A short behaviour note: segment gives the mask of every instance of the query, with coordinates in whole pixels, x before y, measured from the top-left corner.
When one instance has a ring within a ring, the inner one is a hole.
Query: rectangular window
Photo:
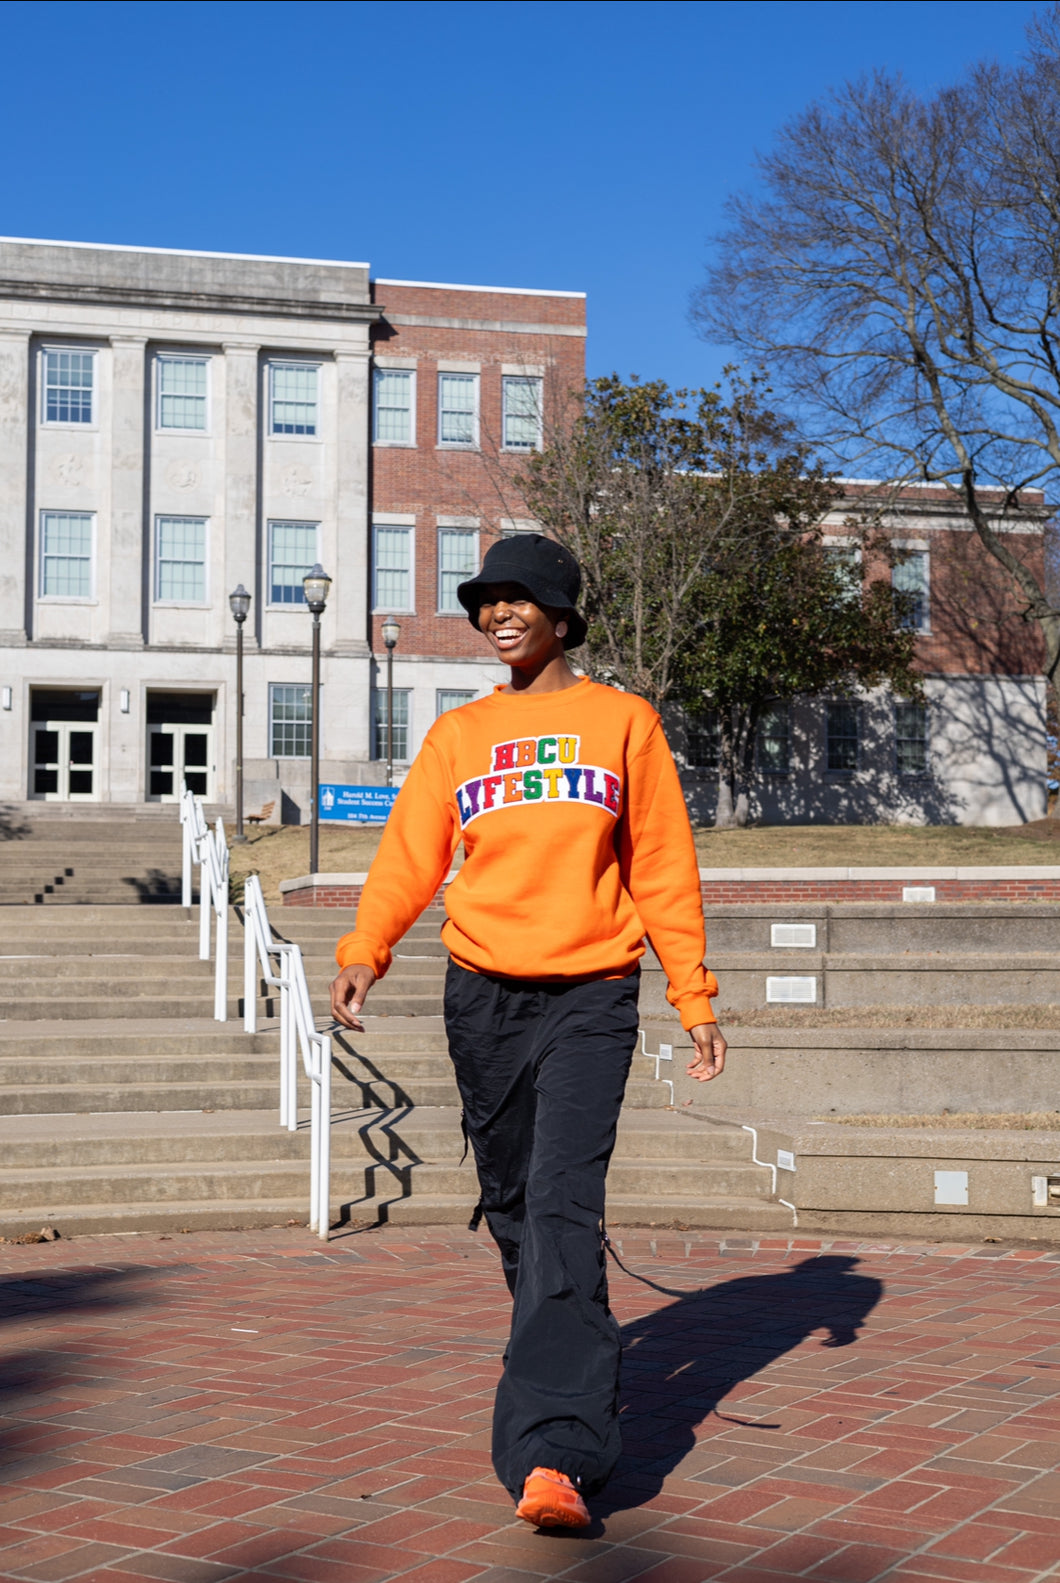
[[[915,777],[927,775],[928,770],[928,726],[926,705],[916,702],[898,700],[895,704],[895,715],[897,770],[899,777]]]
[[[529,451],[540,447],[542,427],[542,379],[535,377],[505,376],[502,381],[503,421],[503,448],[507,450]]]
[[[475,691],[469,690],[437,689],[436,694],[436,716],[440,716],[445,713],[462,706],[475,700],[477,696]]]
[[[686,759],[688,768],[710,772],[717,772],[720,762],[720,734],[717,710],[708,709],[687,717],[686,726]]]
[[[94,420],[93,404],[95,353],[90,351],[60,350],[44,351],[43,411],[44,421],[48,423],[73,424],[91,424]]]
[[[158,517],[156,526],[156,600],[204,603],[206,596],[206,520],[201,518],[177,517]]]
[[[858,768],[859,713],[857,704],[844,701],[832,701],[827,704],[826,722],[827,742],[827,770],[831,773],[847,774],[854,773]]]
[[[404,762],[408,760],[409,718],[410,690],[394,689],[392,695],[393,743],[393,760]],[[373,693],[374,707],[373,725],[374,729],[374,757],[378,760],[384,760],[388,758],[387,741],[387,693],[385,689],[375,689]]]
[[[318,367],[312,364],[274,363],[270,365],[270,432],[275,435],[314,436],[318,433]]]
[[[309,758],[311,754],[312,710],[312,690],[309,684],[269,684],[269,712],[270,758]]]
[[[374,439],[376,443],[392,445],[409,446],[414,444],[415,373],[411,370],[396,370],[377,368],[374,372]]]
[[[157,359],[158,410],[157,425],[160,430],[205,431],[207,426],[207,358],[159,355]]]
[[[90,599],[92,594],[92,559],[93,517],[91,513],[65,512],[43,512],[41,522],[40,591],[43,597]]]
[[[827,544],[823,547],[825,555],[834,567],[839,576],[844,595],[849,599],[860,598],[862,589],[862,551],[857,545]]]
[[[907,552],[907,558],[892,569],[892,586],[899,592],[909,596],[910,604],[902,619],[902,626],[917,632],[929,631],[929,582],[928,551]]]
[[[438,441],[440,445],[473,448],[478,446],[479,375],[475,374],[451,373],[439,373],[438,389],[439,422]]]
[[[787,775],[790,770],[790,713],[788,704],[783,701],[774,701],[765,706],[759,720],[757,736],[758,767],[762,773]]]
[[[412,527],[375,524],[373,528],[373,606],[375,610],[408,612],[412,610],[412,562],[413,532]]]
[[[475,575],[478,560],[477,532],[473,529],[442,528],[438,535],[438,608],[440,612],[465,614],[456,593],[457,585]]]
[[[269,602],[273,605],[295,605],[304,603],[303,579],[318,560],[318,523],[272,521],[269,526]]]

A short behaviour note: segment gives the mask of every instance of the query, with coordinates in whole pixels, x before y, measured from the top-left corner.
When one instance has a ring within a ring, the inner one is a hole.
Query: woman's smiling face
[[[557,632],[557,623],[562,622],[562,615],[536,603],[525,588],[516,582],[484,585],[477,624],[497,654],[506,664],[517,667],[538,664],[563,652],[562,635]]]

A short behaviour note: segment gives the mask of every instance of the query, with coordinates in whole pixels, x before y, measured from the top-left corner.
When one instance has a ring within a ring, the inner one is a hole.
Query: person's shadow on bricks
[[[119,1308],[140,1307],[150,1300],[144,1288],[144,1270],[135,1267],[98,1270],[28,1271],[0,1276],[0,1324],[60,1318],[71,1313],[107,1313]],[[33,1432],[20,1418],[21,1408],[37,1410],[40,1400],[59,1390],[80,1371],[76,1353],[56,1335],[50,1345],[18,1351],[0,1350],[0,1411],[11,1421],[8,1429],[0,1434],[0,1480],[14,1480],[59,1459],[48,1455],[39,1458],[32,1450]]]
[[[742,1382],[750,1379],[819,1330],[828,1331],[820,1344],[831,1349],[854,1344],[859,1329],[884,1292],[882,1281],[852,1272],[860,1260],[852,1256],[826,1254],[807,1258],[782,1273],[743,1276],[686,1294],[655,1287],[678,1300],[623,1326],[622,1405],[623,1455],[605,1492],[592,1503],[597,1516],[646,1502],[660,1492],[665,1479],[695,1446],[694,1429]],[[751,1403],[747,1414],[736,1408],[719,1416],[766,1430],[782,1428],[776,1413],[760,1418]]]

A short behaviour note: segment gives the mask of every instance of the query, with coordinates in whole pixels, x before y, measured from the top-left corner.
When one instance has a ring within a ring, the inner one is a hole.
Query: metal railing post
[[[200,841],[198,854],[200,902],[199,925],[199,960],[209,961],[210,956],[210,917],[213,905],[211,868],[208,853],[204,852]]]
[[[186,910],[192,907],[192,881],[193,847],[190,813],[188,803],[190,794],[186,785],[182,783],[180,806],[180,815],[182,839],[182,905]]]
[[[228,978],[229,860],[222,818],[218,817],[213,837],[211,854],[214,871],[214,898],[216,917],[215,944],[216,948],[214,1021],[227,1022]]]
[[[244,893],[244,943],[243,1014],[244,1032],[257,1033],[258,951],[256,920],[251,913],[250,886],[255,877],[250,875],[245,882]]]
[[[244,892],[244,1027],[256,1031],[257,969],[267,985],[280,990],[280,1125],[290,1131],[298,1130],[298,1057],[311,1084],[310,1129],[310,1226],[326,1241],[330,1230],[330,1200],[331,1038],[316,1030],[300,946],[295,943],[273,940],[258,876],[247,877]]]

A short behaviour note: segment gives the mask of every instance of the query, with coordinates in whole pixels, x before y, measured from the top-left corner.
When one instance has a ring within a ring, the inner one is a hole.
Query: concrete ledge
[[[929,904],[930,898],[906,902],[903,893],[906,887],[932,888],[937,902],[1060,900],[1060,865],[878,868],[871,867],[699,869],[703,900],[706,905],[732,903],[859,902]]]
[[[1060,901],[1060,865],[1022,865],[991,867],[889,868],[853,867],[819,868],[742,868],[698,870],[704,905],[828,903],[897,903],[909,906],[928,903],[904,903],[904,887],[933,887],[937,902],[991,902]],[[284,905],[348,908],[357,906],[367,873],[329,873],[281,881],[280,889]],[[452,870],[434,900],[441,901],[445,887],[456,875]]]
[[[352,873],[332,873],[301,876],[280,882],[279,887],[283,906],[294,906],[344,909],[357,908],[368,872]],[[429,905],[441,905],[445,888],[455,876],[456,870],[451,870]]]
[[[846,1230],[856,1226],[876,1228],[883,1235],[1024,1237],[1060,1243],[1060,1205],[1034,1206],[1032,1177],[1060,1176],[1060,1132],[1025,1132],[1013,1130],[856,1127],[816,1121],[806,1116],[774,1119],[776,1112],[704,1113],[754,1129],[756,1159],[776,1171],[775,1197],[793,1205],[801,1229]],[[966,1203],[939,1203],[937,1172],[963,1185]]]
[[[703,1085],[685,1074],[691,1044],[675,1017],[642,1015],[649,1057],[667,1042],[673,1047],[673,1062],[659,1062],[659,1076],[674,1083],[674,1103],[679,1109],[742,1121],[771,1116],[836,1116],[871,1113],[916,1115],[942,1112],[1052,1111],[1058,1106],[1056,1073],[1060,1052],[1060,1030],[922,1029],[904,1025],[881,1029],[725,1027],[730,1050],[723,1076]]]

